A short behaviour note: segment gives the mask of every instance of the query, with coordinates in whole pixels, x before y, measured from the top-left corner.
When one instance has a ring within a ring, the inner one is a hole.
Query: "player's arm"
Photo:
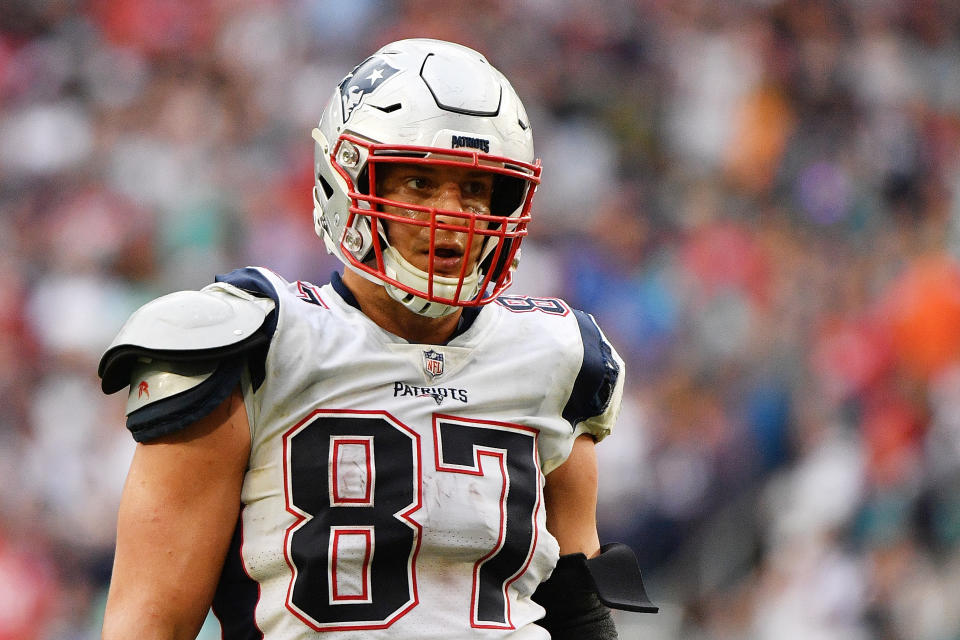
[[[574,442],[573,447],[566,461],[546,477],[544,492],[547,528],[559,543],[561,555],[581,553],[589,558],[598,555],[600,548],[596,519],[598,471],[594,439],[588,434],[581,434]]]
[[[544,496],[548,529],[559,542],[560,558],[549,579],[540,585],[533,598],[546,609],[546,615],[538,624],[550,632],[552,640],[616,640],[618,636],[608,607],[655,614],[658,609],[647,598],[633,551],[625,545],[617,543],[600,546],[596,518],[598,469],[594,438],[587,433],[577,438],[566,461],[546,477]]]
[[[104,640],[195,639],[209,609],[240,508],[240,489],[249,454],[250,438],[247,418],[242,398],[238,391],[229,396],[213,412],[184,429],[137,446],[123,492],[118,519],[116,554],[107,602],[102,636]]]
[[[103,629],[104,640],[194,638],[209,609],[238,517],[242,481],[248,463],[251,434],[244,401],[240,391],[243,373],[262,360],[276,321],[275,302],[223,282],[195,291],[177,292],[150,302],[132,315],[101,359],[99,371],[104,392],[114,393],[128,386],[127,426],[138,443],[121,499],[114,566]]]
[[[540,585],[533,598],[546,609],[545,617],[537,623],[549,631],[553,640],[613,640],[617,638],[616,629],[608,608],[602,603],[584,575],[586,559],[596,557],[600,552],[596,518],[598,473],[594,438],[587,433],[577,437],[566,462],[546,476],[544,495],[548,531],[557,539],[560,549],[560,558],[551,578]]]
[[[562,414],[578,434],[566,461],[547,475],[544,490],[547,526],[560,545],[560,558],[550,577],[535,591],[534,600],[546,609],[545,617],[537,623],[550,631],[552,640],[616,640],[617,633],[608,607],[654,613],[658,610],[647,598],[633,551],[624,544],[600,545],[596,519],[598,470],[595,443],[609,435],[618,416],[624,387],[624,363],[590,315],[574,310],[583,348],[581,366]]]

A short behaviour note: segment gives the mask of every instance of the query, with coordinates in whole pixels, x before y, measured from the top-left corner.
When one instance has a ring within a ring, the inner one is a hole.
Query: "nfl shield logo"
[[[443,354],[431,349],[423,352],[424,360],[424,369],[430,376],[435,377],[439,376],[443,373],[444,365],[444,358]]]

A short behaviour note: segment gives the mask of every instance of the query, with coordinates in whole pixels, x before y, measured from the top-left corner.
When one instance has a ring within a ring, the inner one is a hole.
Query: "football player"
[[[323,286],[285,280],[265,268],[236,269],[203,289],[162,296],[131,315],[99,365],[103,388],[108,394],[129,386],[127,425],[138,443],[120,505],[116,554],[102,636],[108,639],[194,638],[211,605],[227,639],[607,639],[617,637],[608,606],[651,612],[631,550],[618,544],[600,546],[595,519],[597,468],[594,446],[614,428],[624,382],[623,363],[591,317],[556,299],[507,295],[540,176],[527,115],[511,84],[477,51],[435,40],[405,40],[382,47],[338,84],[313,134],[315,153],[314,221],[318,235],[346,267]]]

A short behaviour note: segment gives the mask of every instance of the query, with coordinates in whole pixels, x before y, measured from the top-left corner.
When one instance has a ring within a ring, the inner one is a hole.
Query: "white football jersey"
[[[530,597],[551,572],[558,558],[558,543],[547,530],[542,492],[545,475],[563,463],[579,433],[607,436],[619,410],[623,364],[590,317],[555,299],[505,296],[471,314],[472,324],[444,345],[411,344],[374,324],[352,302],[341,282],[318,287],[302,282],[289,283],[269,271],[249,267],[220,278],[238,287],[272,297],[278,304],[267,329],[274,332],[262,366],[251,366],[243,381],[252,439],[250,461],[243,485],[241,516],[214,605],[226,638],[366,640],[548,639],[548,633],[534,623],[544,612]]]

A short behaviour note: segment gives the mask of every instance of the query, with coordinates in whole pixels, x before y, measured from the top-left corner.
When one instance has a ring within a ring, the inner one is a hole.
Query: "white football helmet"
[[[315,145],[314,219],[316,231],[331,253],[364,278],[383,285],[392,297],[416,313],[431,317],[445,316],[460,307],[486,304],[510,286],[522,239],[526,235],[532,201],[540,175],[540,163],[534,156],[531,128],[523,105],[507,79],[479,53],[461,45],[429,39],[409,39],[386,45],[354,69],[336,88],[313,134]],[[377,167],[389,162],[424,163],[474,168],[495,174],[489,213],[419,207],[378,197],[375,178]],[[468,271],[465,258],[458,278],[434,274],[433,240],[438,229],[467,233],[467,248],[474,242],[484,243],[477,264]],[[430,252],[427,272],[409,263],[387,240],[386,225],[407,224],[430,228]],[[384,205],[420,212],[416,218],[386,213]]]

